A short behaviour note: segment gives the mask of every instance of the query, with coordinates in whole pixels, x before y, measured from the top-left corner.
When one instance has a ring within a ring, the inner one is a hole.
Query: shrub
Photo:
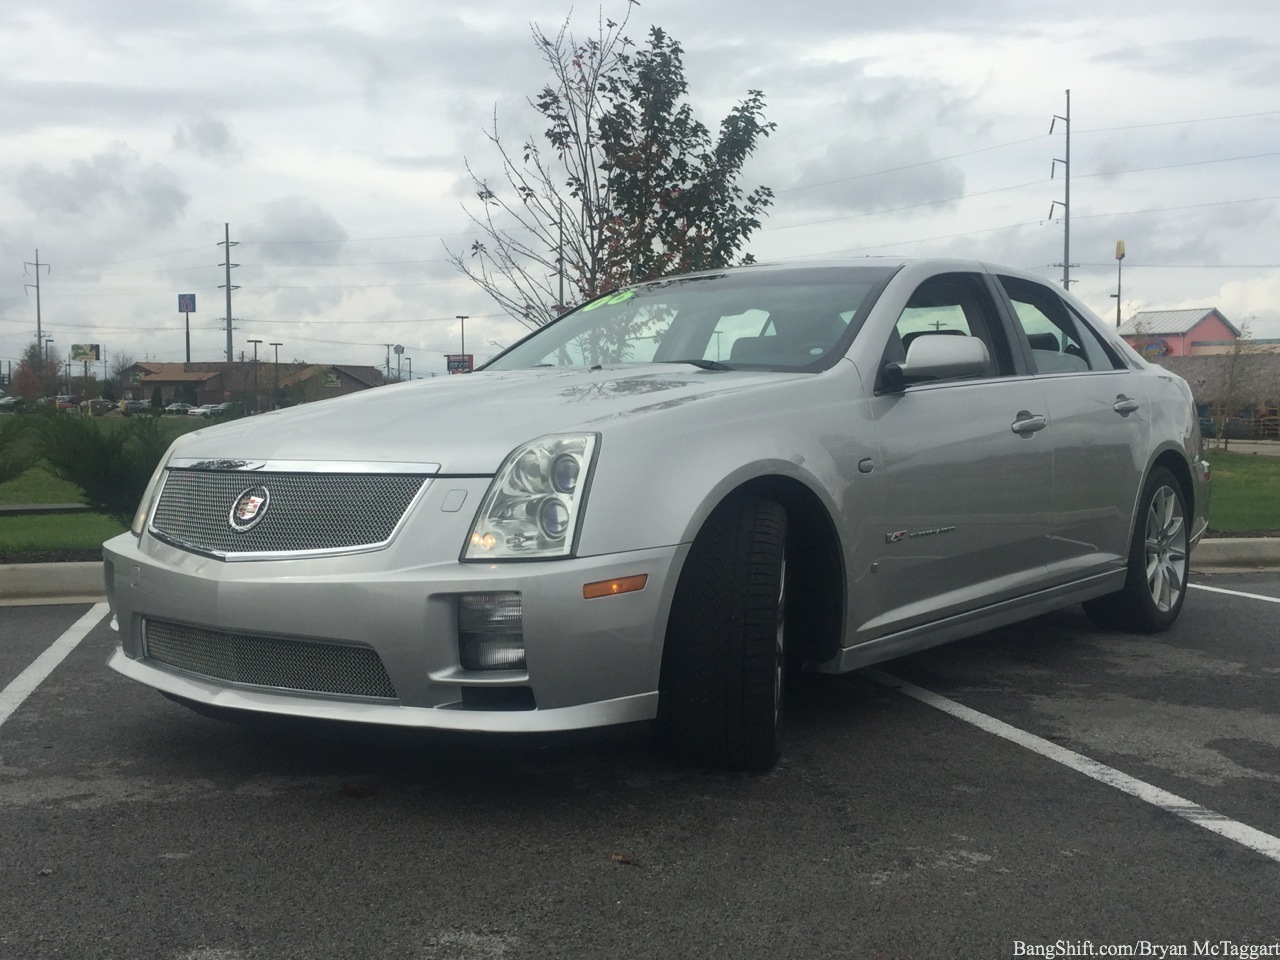
[[[40,425],[42,453],[53,472],[63,479],[80,487],[87,501],[94,509],[128,523],[144,492],[149,479],[170,444],[157,419],[146,417],[134,419],[119,429],[102,429],[100,425],[87,417],[46,417]]]
[[[32,465],[33,457],[25,442],[28,431],[26,418],[20,418],[15,415],[9,415],[0,420],[0,483],[4,483],[24,473]]]

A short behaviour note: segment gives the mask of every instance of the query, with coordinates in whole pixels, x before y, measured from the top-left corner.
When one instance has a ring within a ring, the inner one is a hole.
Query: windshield
[[[753,268],[654,281],[598,298],[550,324],[487,364],[485,369],[518,369],[542,366],[583,367],[623,364],[694,362],[701,366],[818,370],[830,365],[846,350],[862,319],[894,268],[881,267]]]

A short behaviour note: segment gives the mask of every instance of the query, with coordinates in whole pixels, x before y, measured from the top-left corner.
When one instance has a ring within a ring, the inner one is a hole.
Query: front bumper
[[[215,707],[298,717],[450,730],[529,732],[572,730],[652,719],[655,715],[663,638],[675,580],[688,546],[676,545],[603,556],[553,561],[492,564],[462,563],[456,559],[471,518],[462,512],[443,512],[441,505],[452,483],[434,485],[389,547],[372,553],[310,559],[226,562],[177,549],[144,534],[140,541],[127,532],[104,545],[107,594],[121,634],[121,645],[109,665],[123,675],[178,698]],[[176,668],[147,655],[144,625],[147,621],[303,643],[366,647],[376,653],[394,687],[394,698],[351,697],[229,681]],[[459,594],[518,591],[522,598],[526,667],[516,670],[466,670],[460,663],[457,622]],[[644,574],[648,580],[641,591],[584,600],[583,584]],[[493,699],[469,693],[525,687],[531,694],[528,709],[487,709]],[[423,563],[422,556],[451,558]]]

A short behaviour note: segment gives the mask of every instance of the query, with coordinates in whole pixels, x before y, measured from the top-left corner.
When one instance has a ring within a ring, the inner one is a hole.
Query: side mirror
[[[989,362],[989,355],[984,343],[976,337],[947,335],[927,334],[915,338],[908,348],[905,361],[886,363],[883,369],[884,382],[891,391],[899,391],[909,384],[922,381],[952,379],[980,376],[986,372]]]

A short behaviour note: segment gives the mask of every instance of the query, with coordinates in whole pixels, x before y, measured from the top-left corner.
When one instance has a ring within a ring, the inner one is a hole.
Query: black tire
[[[1137,633],[1151,633],[1166,630],[1176,621],[1185,598],[1189,551],[1189,521],[1183,487],[1168,469],[1156,466],[1147,480],[1135,519],[1124,587],[1119,592],[1084,602],[1084,609],[1095,625],[1105,629],[1117,629]]]
[[[761,773],[772,768],[779,757],[782,726],[786,653],[785,642],[786,512],[779,504],[766,499],[742,497],[725,502],[710,516],[694,542],[679,579],[666,634],[660,682],[659,725],[664,739],[673,750],[700,763]]]

